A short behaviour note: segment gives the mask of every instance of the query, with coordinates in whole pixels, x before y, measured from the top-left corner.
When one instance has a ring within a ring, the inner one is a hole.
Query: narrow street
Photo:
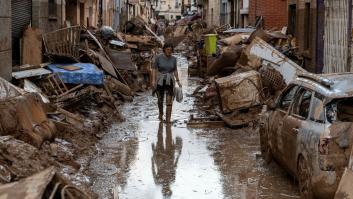
[[[122,108],[122,113],[125,117],[126,121],[122,123],[113,124],[109,131],[97,145],[98,153],[90,164],[90,171],[94,177],[91,189],[101,198],[132,198],[140,199],[149,198],[153,199],[164,198],[276,198],[300,198],[295,180],[291,177],[275,163],[266,166],[261,157],[259,147],[259,137],[256,129],[248,128],[236,130],[226,128],[194,129],[185,127],[190,114],[198,114],[198,109],[194,105],[194,98],[190,95],[199,83],[197,78],[187,78],[187,64],[180,64],[179,68],[182,79],[185,99],[183,103],[174,102],[172,118],[174,122],[172,127],[158,121],[158,111],[156,98],[148,94],[135,97],[133,103],[126,103]],[[179,63],[185,63],[185,59],[179,58]]]
[[[0,199],[353,199],[353,33],[353,0],[265,0],[56,0],[0,0]]]

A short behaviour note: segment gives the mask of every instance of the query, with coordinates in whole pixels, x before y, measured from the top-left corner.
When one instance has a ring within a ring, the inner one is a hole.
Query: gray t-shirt
[[[163,54],[161,54],[156,56],[154,64],[154,68],[158,70],[161,73],[170,73],[174,72],[177,68],[177,61],[176,57],[172,56],[168,57]]]

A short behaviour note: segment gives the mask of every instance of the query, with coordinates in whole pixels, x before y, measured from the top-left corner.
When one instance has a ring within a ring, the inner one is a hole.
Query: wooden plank
[[[42,31],[39,29],[28,27],[24,32],[22,40],[22,64],[38,65],[42,63],[42,41],[41,37]]]
[[[143,36],[129,35],[125,35],[125,40],[130,43],[130,42],[133,43],[142,43],[146,45],[153,45],[156,43],[153,41],[153,37],[149,36]]]
[[[39,69],[33,69],[24,71],[14,72],[12,73],[12,77],[16,79],[19,79],[31,77],[44,75],[51,74],[52,72],[46,69],[42,68],[37,68]]]

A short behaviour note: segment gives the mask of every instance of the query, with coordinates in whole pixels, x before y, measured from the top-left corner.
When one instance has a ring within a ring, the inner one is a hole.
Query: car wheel
[[[261,154],[267,165],[268,164],[272,161],[272,154],[271,149],[269,143],[268,136],[266,130],[265,131],[264,126],[260,126],[260,144]]]
[[[312,173],[310,168],[307,162],[302,155],[301,157],[300,155],[298,162],[298,180],[300,195],[302,199],[314,199],[311,182]]]

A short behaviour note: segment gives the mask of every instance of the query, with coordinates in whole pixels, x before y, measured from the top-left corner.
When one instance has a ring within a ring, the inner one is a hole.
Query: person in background
[[[172,56],[173,50],[173,46],[170,42],[163,45],[163,54],[157,55],[154,62],[153,79],[152,83],[154,88],[153,92],[157,94],[158,101],[159,115],[159,120],[163,122],[163,110],[164,98],[166,94],[166,121],[168,124],[171,120],[172,106],[173,102],[174,92],[175,83],[178,83],[179,87],[182,87],[179,78],[177,67],[177,61],[176,57]]]

